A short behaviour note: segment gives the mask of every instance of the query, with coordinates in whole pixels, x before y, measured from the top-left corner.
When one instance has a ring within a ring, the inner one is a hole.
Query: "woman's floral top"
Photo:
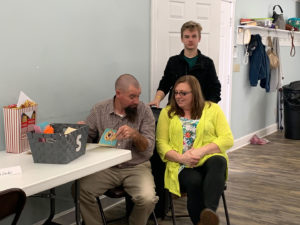
[[[183,132],[183,149],[182,154],[183,154],[193,146],[194,141],[196,137],[196,128],[199,122],[199,118],[198,120],[189,119],[181,117],[180,116],[180,120],[182,124]],[[181,165],[179,169],[179,174],[181,171],[185,166],[186,165]]]

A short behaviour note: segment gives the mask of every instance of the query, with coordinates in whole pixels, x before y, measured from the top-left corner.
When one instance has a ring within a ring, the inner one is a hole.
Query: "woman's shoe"
[[[219,223],[219,219],[218,215],[212,210],[207,208],[203,210],[200,215],[200,223],[199,221],[198,225],[218,225]]]
[[[263,145],[268,143],[269,142],[268,140],[264,138],[260,138],[256,135],[253,135],[251,139],[250,138],[250,143],[254,145]]]

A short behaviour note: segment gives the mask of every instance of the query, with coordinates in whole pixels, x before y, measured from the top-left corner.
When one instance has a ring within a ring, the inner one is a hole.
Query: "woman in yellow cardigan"
[[[227,174],[227,169],[228,157],[226,152],[233,144],[233,137],[230,128],[222,110],[217,104],[210,102],[204,100],[198,80],[193,76],[188,75],[179,78],[175,84],[170,103],[166,108],[162,109],[158,121],[156,135],[156,143],[158,152],[162,160],[166,162],[165,179],[165,187],[173,194],[180,196],[182,191],[187,193],[187,208],[191,219],[194,225],[217,225],[219,221],[216,211],[218,206],[219,200],[223,191]]]

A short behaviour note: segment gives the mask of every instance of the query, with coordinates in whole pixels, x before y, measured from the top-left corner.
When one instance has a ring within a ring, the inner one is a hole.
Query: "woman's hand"
[[[192,167],[196,166],[199,161],[202,158],[196,154],[194,154],[192,149],[185,152],[185,153],[181,155],[181,163],[190,167]]]
[[[205,153],[204,149],[200,148],[194,149],[196,148],[192,148],[190,149],[191,153],[192,154],[200,157],[200,160],[203,156],[204,158]]]
[[[200,157],[200,159],[206,155],[215,153],[219,153],[221,152],[220,149],[217,144],[213,143],[210,143],[206,145],[199,148],[192,148],[188,151],[192,151],[192,154],[196,155]]]

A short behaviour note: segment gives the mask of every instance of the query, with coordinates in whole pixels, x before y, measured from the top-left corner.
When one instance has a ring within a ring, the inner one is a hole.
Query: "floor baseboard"
[[[55,215],[53,219],[53,221],[58,218],[64,217],[64,216],[69,214],[75,212],[75,207],[74,206],[73,208],[66,210],[56,214]],[[34,225],[41,225],[45,223],[46,219],[42,220],[38,222],[33,224]]]
[[[253,135],[255,134],[260,137],[263,137],[271,134],[277,131],[278,129],[278,125],[279,124],[275,123],[271,125],[262,129],[251,133],[235,140],[234,139],[234,144],[232,148],[226,152],[228,153],[234,151],[240,148],[249,144],[250,144],[250,140]]]

